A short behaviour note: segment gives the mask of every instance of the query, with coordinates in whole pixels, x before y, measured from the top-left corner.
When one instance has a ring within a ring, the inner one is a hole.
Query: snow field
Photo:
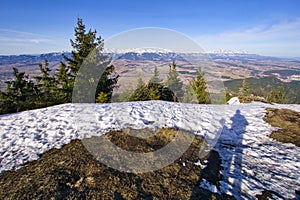
[[[101,135],[111,130],[119,130],[126,127],[131,127],[136,129],[147,128],[157,128],[166,127],[184,129],[204,137],[221,156],[223,169],[222,171],[223,179],[220,183],[222,187],[218,188],[204,179],[200,186],[213,192],[226,193],[234,196],[238,199],[252,199],[257,194],[261,193],[263,189],[274,191],[286,198],[295,198],[294,190],[300,189],[300,148],[292,144],[285,144],[273,140],[267,136],[275,128],[263,121],[266,107],[285,108],[300,111],[300,105],[272,105],[260,103],[229,105],[207,105],[185,104],[157,101],[148,101],[146,102],[137,102],[106,104],[66,104],[35,110],[12,114],[0,115],[0,173],[7,170],[20,168],[22,164],[39,158],[39,154],[43,153],[53,148],[58,148],[76,138],[80,139],[97,135]]]

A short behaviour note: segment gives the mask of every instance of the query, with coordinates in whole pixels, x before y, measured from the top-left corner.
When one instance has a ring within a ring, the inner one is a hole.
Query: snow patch
[[[240,102],[238,98],[239,97],[232,97],[227,103],[230,105],[240,104]]]
[[[285,144],[272,140],[268,136],[274,128],[263,120],[267,108],[286,108],[300,112],[300,105],[282,105],[278,104],[272,105],[256,102],[250,104],[208,105],[183,104],[158,101],[149,101],[147,102],[136,102],[105,104],[96,104],[92,106],[88,104],[66,104],[35,110],[12,114],[0,115],[0,172],[18,168],[26,162],[38,159],[39,155],[53,148],[58,148],[74,139],[90,137],[94,135],[99,136],[111,130],[117,130],[129,127],[137,129],[144,128],[160,128],[165,127],[185,129],[203,137],[212,144],[216,137],[216,133],[221,133],[218,141],[214,148],[221,155],[223,170],[220,172],[223,176],[219,189],[205,180],[201,181],[201,186],[211,191],[231,195],[238,199],[251,199],[265,189],[275,192],[287,199],[295,198],[294,190],[300,190],[300,148],[292,144]],[[94,115],[87,115],[87,111],[92,111]],[[200,161],[193,164],[201,166]],[[76,117],[78,113],[80,118]]]

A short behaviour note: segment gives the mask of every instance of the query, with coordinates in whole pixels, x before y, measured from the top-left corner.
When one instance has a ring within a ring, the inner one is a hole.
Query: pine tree
[[[190,82],[190,86],[195,94],[198,102],[196,103],[203,104],[208,103],[210,102],[209,97],[209,93],[207,91],[207,84],[204,76],[205,76],[204,72],[199,67],[198,74],[196,80]]]
[[[35,99],[39,94],[38,88],[36,86],[33,81],[29,79],[29,76],[23,72],[19,72],[18,68],[13,68],[13,72],[15,79],[11,81],[6,81],[7,87],[6,92],[2,94],[6,97],[6,103],[10,104],[9,106],[11,110],[9,111],[18,112],[22,110],[34,108],[35,100]]]
[[[62,103],[64,103],[71,102],[72,98],[73,81],[70,80],[74,77],[72,77],[66,73],[70,70],[69,69],[65,63],[63,62],[60,63],[60,67],[57,71],[55,75],[57,78],[57,92],[59,95],[59,99],[56,100]]]
[[[281,85],[278,89],[277,98],[277,103],[283,103],[281,104],[286,103],[286,98],[283,84],[282,87]]]
[[[160,100],[162,95],[160,89],[160,88],[164,86],[162,85],[163,79],[162,80],[159,76],[159,72],[157,68],[157,66],[155,66],[154,70],[153,75],[150,79],[148,83],[149,94],[149,98],[152,100]]]
[[[103,92],[100,92],[97,97],[96,99],[96,103],[105,103],[109,102],[109,99],[107,94]]]
[[[191,88],[191,84],[188,84],[185,90],[184,98],[183,99],[183,103],[198,103],[198,101],[194,91],[192,87]]]
[[[149,98],[152,100],[159,100],[161,99],[161,95],[160,88],[163,87],[162,84],[158,83],[149,82],[148,85],[149,94]]]
[[[85,58],[89,55],[91,51],[93,51],[96,47],[101,51],[103,50],[104,42],[102,38],[96,36],[96,30],[92,31],[91,29],[87,32],[84,24],[83,23],[82,19],[78,18],[77,21],[77,28],[76,26],[74,30],[75,32],[75,40],[70,39],[71,45],[73,48],[72,54],[72,58],[68,58],[67,56],[63,55],[63,56],[68,63],[68,65],[70,68],[72,73],[76,75]]]
[[[271,102],[275,102],[276,100],[276,91],[274,87],[272,88],[271,89],[268,95],[267,96],[267,101]]]
[[[57,102],[58,98],[57,89],[57,80],[55,76],[53,75],[51,75],[51,69],[49,68],[49,64],[47,60],[45,60],[44,66],[41,64],[39,64],[40,72],[41,72],[41,76],[38,76],[34,77],[36,81],[37,85],[37,87],[39,90],[39,95],[37,101],[38,104],[40,104],[40,106],[47,106],[52,105],[60,102]]]
[[[104,43],[103,38],[95,36],[97,32],[92,30],[86,31],[85,26],[80,18],[78,18],[77,25],[75,29],[75,40],[70,40],[73,48],[71,59],[63,54],[64,58],[67,62],[67,64],[62,62],[57,74],[59,84],[58,85],[63,94],[62,96],[65,102],[70,102],[72,98],[72,94],[76,94],[76,102],[91,102],[91,98],[92,96],[94,103],[96,98],[99,103],[99,95],[103,96],[102,92],[105,93],[106,98],[100,98],[106,102],[110,102],[112,97],[113,90],[116,86],[118,80],[118,76],[113,74],[115,67],[109,63],[112,61],[106,56],[101,53],[103,49]],[[78,73],[83,64],[85,66],[84,71],[78,78]],[[74,87],[75,81],[79,89],[72,93]],[[95,93],[93,98],[91,93]],[[92,91],[94,87],[96,91]]]
[[[280,86],[280,87],[276,89],[273,87],[270,91],[267,97],[267,99],[269,102],[280,103],[286,103],[286,99],[285,95],[284,86]]]
[[[162,83],[163,79],[162,80],[159,76],[159,72],[157,68],[157,66],[155,66],[154,71],[154,73],[152,77],[150,78],[149,83],[155,83],[159,84]]]
[[[148,87],[147,86],[144,82],[141,77],[139,78],[138,78],[135,91],[133,93],[129,99],[131,101],[141,101],[150,100],[149,95]]]
[[[75,81],[76,79],[78,85],[82,84],[85,90],[79,91],[83,97],[88,96],[93,96],[93,102],[109,102],[111,101],[113,89],[117,86],[118,76],[114,74],[114,66],[110,64],[110,59],[102,54],[100,53],[103,49],[103,39],[100,37],[96,38],[96,31],[86,31],[81,19],[78,18],[77,25],[75,29],[75,40],[71,40],[71,44],[73,48],[72,54],[70,58],[64,55],[63,56],[66,62],[61,62],[60,67],[54,75],[51,74],[48,61],[45,61],[45,65],[39,64],[41,75],[36,77],[35,78],[37,85],[31,80],[29,78],[24,72],[20,73],[17,68],[12,69],[16,80],[6,82],[7,86],[7,92],[0,92],[0,103],[1,107],[0,112],[3,113],[12,112],[46,106],[61,103],[71,102]],[[87,63],[87,73],[81,76],[78,81],[79,70],[83,63]],[[96,90],[96,92],[90,90],[91,85]],[[89,94],[94,92],[97,94]]]
[[[116,68],[112,65],[111,65],[107,67],[101,76],[101,77],[98,83],[96,91],[96,98],[99,98],[99,95],[103,97],[104,95],[105,97],[106,98],[102,98],[101,97],[102,101],[98,101],[98,103],[108,103],[112,101],[112,96],[114,88],[118,87],[117,86],[117,83],[119,76],[114,74],[113,73],[115,69]]]
[[[248,84],[245,79],[242,81],[242,84],[240,88],[239,89],[238,94],[241,96],[249,96],[250,94],[250,88]]]
[[[129,99],[131,101],[139,101],[156,100],[173,101],[177,101],[177,99],[174,93],[162,83],[157,83],[149,81],[148,84],[144,83],[142,79],[143,78],[139,78],[137,82],[136,88],[134,92],[131,95]]]
[[[172,64],[173,65],[169,65],[169,71],[166,82],[166,86],[172,91],[174,92],[177,98],[177,100],[174,97],[174,101],[180,100],[182,100],[184,93],[183,86],[183,82],[180,80],[179,75],[176,68],[177,66],[174,60]]]

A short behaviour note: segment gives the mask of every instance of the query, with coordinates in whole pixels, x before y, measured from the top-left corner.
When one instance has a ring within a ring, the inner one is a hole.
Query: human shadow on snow
[[[241,199],[242,193],[241,191],[242,177],[243,146],[242,142],[244,133],[248,124],[249,124],[244,115],[242,115],[240,110],[236,110],[236,114],[229,119],[232,121],[230,128],[224,125],[218,141],[215,146],[222,150],[223,155],[219,155],[223,158],[222,161],[223,171],[224,169],[223,177],[212,177],[212,175],[208,175],[212,170],[215,171],[213,176],[217,176],[221,167],[222,166],[216,167],[216,163],[210,163],[210,161],[217,162],[221,164],[220,158],[216,159],[211,157],[216,155],[212,154],[207,158],[208,162],[206,167],[202,171],[200,176],[199,185],[195,186],[190,199],[197,199],[199,189],[201,182],[205,181],[207,183],[212,185],[216,185],[220,191],[220,185],[219,180],[231,185],[224,189],[234,191],[234,197],[237,199]],[[221,124],[225,124],[225,120],[223,118],[220,122]],[[221,191],[222,195],[227,191]],[[212,197],[207,197],[208,200]]]

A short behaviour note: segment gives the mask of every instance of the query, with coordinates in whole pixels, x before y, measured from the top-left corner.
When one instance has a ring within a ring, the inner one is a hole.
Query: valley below
[[[138,77],[142,77],[146,81],[151,77],[155,66],[158,68],[161,77],[165,79],[167,75],[170,66],[174,60],[177,66],[177,70],[184,83],[186,83],[197,75],[197,71],[200,66],[206,74],[208,81],[216,80],[225,82],[238,79],[253,78],[259,79],[266,77],[274,77],[283,83],[294,83],[299,84],[300,80],[300,58],[281,58],[257,55],[255,54],[230,53],[226,54],[217,54],[211,53],[198,55],[196,54],[171,53],[151,52],[127,52],[122,54],[113,54],[112,64],[116,67],[116,73],[119,74],[121,86],[117,92],[119,93],[124,91],[124,88],[134,87]],[[49,66],[53,74],[58,69],[63,58],[62,53],[48,53],[50,54],[32,55],[0,56],[0,88],[5,88],[5,81],[10,80],[13,76],[13,67],[17,67],[20,71],[30,75],[32,77],[39,75],[39,64],[43,64],[45,60],[48,60]],[[66,57],[71,53],[65,52]]]

